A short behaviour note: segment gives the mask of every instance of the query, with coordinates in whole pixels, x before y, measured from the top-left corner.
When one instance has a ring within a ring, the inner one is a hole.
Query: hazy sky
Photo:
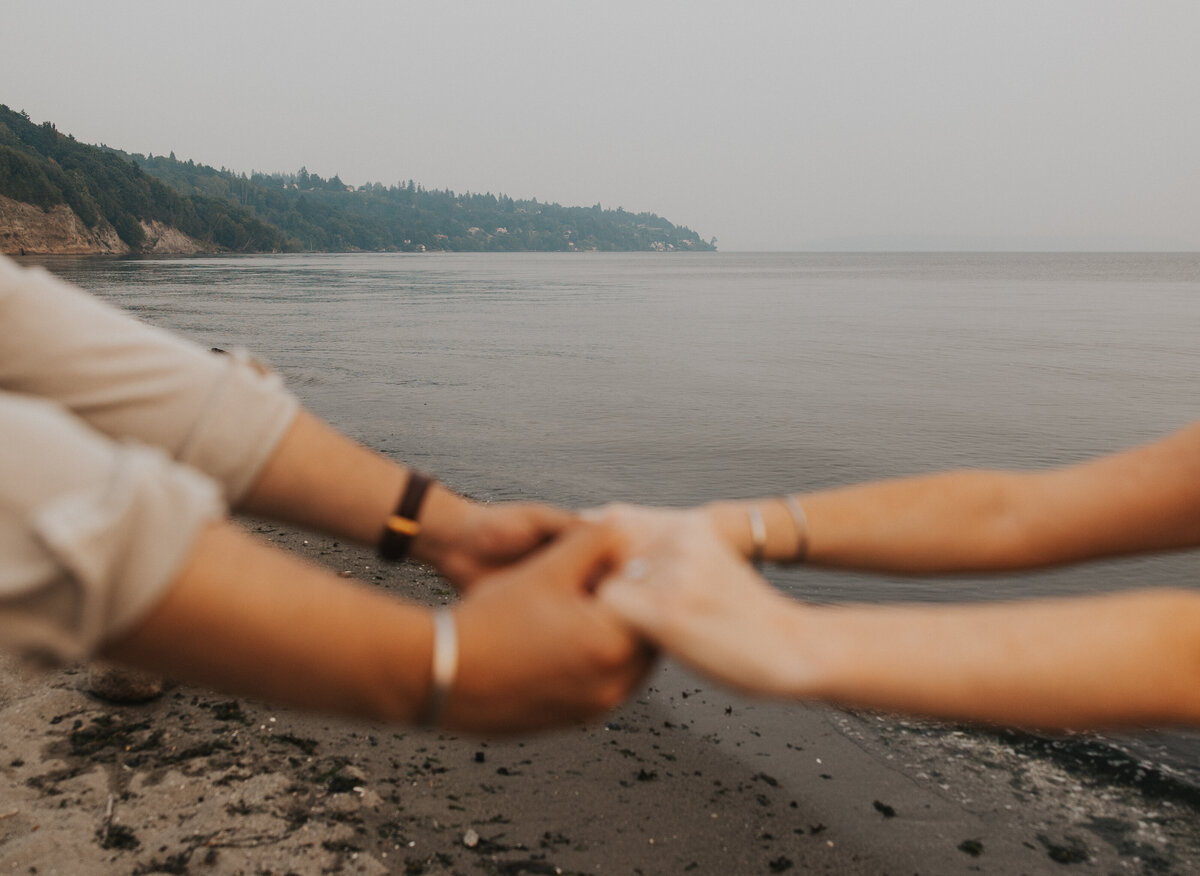
[[[61,3],[50,0],[3,0],[0,29],[0,102],[84,140],[248,171],[310,171],[355,184],[413,179],[426,186],[654,212],[717,240],[721,250],[881,249],[1200,249],[1200,2],[926,0],[922,2],[514,2],[162,2]]]

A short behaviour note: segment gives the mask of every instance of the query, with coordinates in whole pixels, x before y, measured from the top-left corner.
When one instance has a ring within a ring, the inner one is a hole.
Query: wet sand
[[[0,660],[0,874],[425,874],[694,873],[699,874],[1200,873],[1200,799],[1168,776],[1144,776],[1116,760],[1080,757],[1080,744],[841,712],[745,701],[668,665],[656,672],[644,694],[600,723],[520,740],[497,741],[328,719],[181,686],[143,705],[114,705],[87,694],[82,666],[38,676],[22,675],[11,660]],[[369,552],[269,525],[250,524],[262,537],[423,604],[449,601],[452,592],[432,571],[414,566],[381,569]]]

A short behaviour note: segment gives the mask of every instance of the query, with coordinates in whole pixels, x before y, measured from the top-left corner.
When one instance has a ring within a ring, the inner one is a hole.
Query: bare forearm
[[[834,567],[913,574],[997,571],[1042,567],[1108,556],[1200,545],[1200,424],[1194,424],[1156,442],[1077,465],[1035,472],[991,471],[957,471],[889,480],[799,495],[806,519],[802,535],[779,499],[713,503],[708,510],[723,537],[747,557],[751,548],[748,508],[760,507],[767,530],[765,558],[786,561],[794,556],[798,543],[806,545],[806,562]]]
[[[802,550],[805,562],[824,566],[916,574],[1003,568],[1029,564],[1029,556],[1014,549],[1020,536],[1019,497],[1025,476],[1006,472],[965,471],[874,482],[797,496],[805,516],[798,522],[778,498],[712,503],[708,511],[722,535],[746,557],[754,551],[749,515],[752,507],[759,509],[764,522],[764,559],[788,563]]]
[[[631,536],[627,562],[602,584],[599,597],[644,636],[696,669],[734,687],[765,696],[898,711],[941,718],[1064,728],[1200,722],[1200,593],[1188,591],[1145,591],[1083,598],[969,605],[811,606],[792,601],[754,572],[713,529],[711,514],[615,508],[608,517]]]
[[[968,606],[895,606],[791,607],[793,691],[800,698],[946,718],[1058,728],[1200,723],[1200,596],[1188,592],[1154,591],[1091,598]]]
[[[410,473],[408,469],[345,436],[309,413],[302,410],[238,509],[347,538],[363,545],[377,544],[388,516],[392,514]],[[432,530],[453,533],[469,502],[438,484],[433,485],[423,508],[422,519]]]
[[[281,703],[340,714],[408,722],[418,714],[427,694],[433,634],[428,612],[343,579],[259,543],[229,523],[216,524],[201,536],[185,569],[160,604],[134,630],[109,647],[106,657],[216,689],[258,696]]]
[[[395,513],[413,472],[343,435],[303,410],[282,440],[239,509],[341,536],[371,546],[378,544],[389,516]],[[419,529],[409,548],[412,557],[432,564],[460,590],[469,588],[477,579],[519,561],[546,544],[574,519],[572,514],[538,503],[503,503],[488,505],[472,502],[435,482],[429,486],[419,510]]]
[[[808,562],[829,566],[917,574],[963,572],[1026,568],[1053,563],[1057,558],[1029,541],[1030,515],[1039,475],[992,471],[957,471],[811,493],[801,498],[810,521]]]
[[[314,710],[407,723],[426,714],[431,698],[434,633],[431,612],[309,566],[222,521],[201,534],[183,570],[159,603],[132,629],[110,644],[102,656],[186,681]],[[545,550],[490,577],[487,585],[454,607],[451,637],[439,639],[455,655],[449,672],[442,726],[471,732],[528,730],[584,719],[616,705],[642,679],[649,659],[631,633],[592,597],[590,589],[600,570],[612,566],[619,541],[615,532],[597,526],[578,526]]]

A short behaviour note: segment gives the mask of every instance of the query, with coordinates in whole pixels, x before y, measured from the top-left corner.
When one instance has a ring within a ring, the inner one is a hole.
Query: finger
[[[611,502],[604,505],[587,508],[580,512],[580,517],[590,522],[600,522],[611,523],[619,519],[623,513],[632,510],[635,506],[620,502]]]
[[[675,538],[677,533],[692,525],[693,516],[690,512],[677,509],[628,505],[622,506],[611,506],[604,518],[605,522],[612,524],[627,534],[633,542],[641,545],[646,549]]]
[[[579,519],[575,513],[565,509],[538,503],[523,506],[525,521],[538,536],[543,540],[556,536]]]
[[[635,580],[620,576],[606,578],[597,589],[597,600],[637,633],[653,641],[658,642],[656,634],[659,614],[657,592],[643,580]]]
[[[509,573],[524,580],[544,580],[566,590],[589,589],[596,578],[617,562],[624,539],[614,528],[591,524],[577,523],[568,527],[561,536],[545,548],[511,569]]]
[[[604,682],[598,694],[598,702],[605,712],[618,707],[644,687],[648,677],[658,662],[659,653],[657,649],[644,641],[640,641],[631,657],[608,679]]]

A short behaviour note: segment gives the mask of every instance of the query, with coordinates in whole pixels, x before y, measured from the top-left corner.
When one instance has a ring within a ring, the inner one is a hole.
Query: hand
[[[430,523],[412,546],[414,556],[433,565],[460,591],[465,592],[479,579],[516,563],[547,544],[576,519],[574,514],[548,505],[532,503],[510,503],[484,505],[454,497],[457,501],[440,515],[429,514]]]
[[[615,506],[603,511],[601,519],[625,533],[628,545],[624,564],[601,582],[597,598],[648,639],[702,673],[731,686],[760,694],[793,695],[799,688],[803,668],[792,656],[798,644],[791,623],[799,607],[778,593],[729,546],[704,510],[683,511]]]
[[[541,553],[477,583],[455,612],[460,646],[458,675],[447,702],[445,725],[452,728],[510,732],[587,719],[621,704],[651,668],[652,653],[611,610],[594,598],[596,580],[619,559],[622,539],[611,527],[576,523]]]

